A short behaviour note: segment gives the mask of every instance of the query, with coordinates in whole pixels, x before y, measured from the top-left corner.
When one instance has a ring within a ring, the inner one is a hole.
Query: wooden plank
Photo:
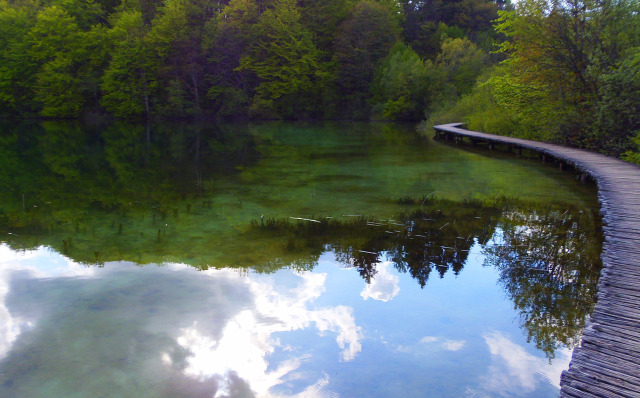
[[[607,384],[633,391],[640,389],[640,379],[631,377],[627,374],[612,370],[606,367],[598,366],[596,362],[587,358],[587,361],[583,361],[580,365],[576,365],[577,370],[584,374],[590,375]]]
[[[610,292],[614,292],[617,294],[626,294],[633,297],[637,297],[640,301],[640,292],[634,289],[626,289],[618,287],[612,286],[606,287],[606,291]],[[602,292],[602,288],[598,291]]]
[[[625,378],[629,380],[636,380],[636,385],[640,379],[637,376],[638,367],[634,365],[633,361],[635,361],[637,357],[631,355],[618,349],[609,350],[601,346],[593,345],[595,346],[584,346],[588,349],[579,351],[574,354],[576,361],[576,366],[579,367],[597,366],[603,369],[608,369],[625,375]]]
[[[598,300],[592,315],[586,324],[581,347],[575,348],[569,369],[562,373],[560,397],[569,398],[617,397],[640,398],[640,167],[603,155],[572,148],[517,138],[498,136],[462,129],[460,124],[447,124],[433,127],[438,131],[447,133],[454,137],[469,137],[475,140],[507,145],[536,152],[548,158],[564,162],[587,174],[596,181],[603,223],[604,242],[602,255],[603,267],[598,285]]]
[[[599,396],[588,393],[572,387],[568,385],[562,389],[560,393],[560,398],[598,398]]]
[[[597,397],[615,397],[636,398],[640,397],[640,394],[636,392],[601,382],[601,379],[593,377],[589,377],[583,374],[576,372],[570,374],[566,373],[563,374],[563,380],[567,379],[571,380],[571,386],[584,392]]]

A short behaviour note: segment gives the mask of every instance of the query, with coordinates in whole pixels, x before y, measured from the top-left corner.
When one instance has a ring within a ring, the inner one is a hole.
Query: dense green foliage
[[[266,118],[386,118],[396,120],[418,120],[424,117],[424,111],[452,91],[454,96],[468,91],[487,56],[483,55],[496,40],[491,24],[501,6],[492,0],[420,1],[390,0],[144,0],[123,1],[105,0],[0,0],[0,116],[89,117],[105,114],[129,118],[185,117]]]
[[[640,3],[632,0],[575,0],[564,2],[540,0],[523,0],[511,11],[501,11],[500,16],[495,22],[496,29],[507,37],[498,51],[506,57],[504,62],[485,74],[471,92],[462,98],[452,107],[442,109],[431,116],[431,123],[458,121],[464,120],[471,128],[489,132],[544,140],[591,149],[639,162],[640,120]]]
[[[500,0],[217,0],[140,0],[124,2],[109,0],[0,0],[0,116],[89,117],[108,114],[128,118],[193,117],[276,119],[368,119],[413,120],[428,119],[426,126],[441,122],[464,121],[471,128],[499,134],[514,135],[582,147],[640,162],[640,3],[634,0],[523,0],[514,5]]]

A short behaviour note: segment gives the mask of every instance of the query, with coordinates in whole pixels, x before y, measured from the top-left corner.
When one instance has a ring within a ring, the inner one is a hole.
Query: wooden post
[[[587,182],[588,178],[588,174],[586,173],[582,173],[580,176],[580,180],[583,184]]]

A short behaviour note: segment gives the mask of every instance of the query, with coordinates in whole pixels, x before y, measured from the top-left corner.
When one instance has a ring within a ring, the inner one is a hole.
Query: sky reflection
[[[393,263],[389,261],[386,261],[378,264],[376,275],[372,278],[371,283],[366,285],[360,295],[366,300],[370,298],[379,301],[387,302],[397,296],[400,291],[398,284],[399,280],[398,276],[392,274],[390,270]]]
[[[315,272],[280,271],[266,275],[227,269],[199,271],[182,264],[138,267],[131,263],[108,263],[102,268],[80,265],[44,247],[29,252],[15,252],[0,245],[0,397],[103,396],[170,397],[283,397],[424,396],[424,390],[443,397],[543,397],[556,392],[561,370],[567,367],[571,352],[561,349],[552,364],[529,344],[513,322],[513,309],[496,286],[498,274],[491,268],[481,266],[483,259],[479,248],[472,249],[465,272],[433,281],[423,290],[406,274],[398,273],[390,262],[381,262],[371,284],[365,285],[355,269],[345,269],[330,252],[322,255]]]
[[[23,331],[33,328],[35,320],[13,315],[7,307],[6,298],[10,290],[10,282],[13,274],[19,272],[28,273],[30,278],[75,277],[87,277],[95,275],[95,269],[80,265],[65,257],[58,255],[53,251],[45,247],[41,247],[35,250],[13,251],[5,244],[0,244],[0,360],[4,358],[10,350],[13,343]],[[55,261],[48,261],[53,257]]]
[[[145,332],[173,337],[175,344],[163,344],[165,351],[144,356],[157,358],[174,377],[176,370],[186,377],[194,379],[204,386],[209,386],[207,396],[307,397],[332,396],[325,388],[329,383],[329,376],[323,372],[303,378],[311,380],[300,392],[292,394],[272,394],[271,389],[289,379],[301,378],[301,374],[291,374],[312,358],[303,348],[284,344],[275,334],[315,327],[317,334],[334,336],[337,347],[336,360],[352,361],[361,350],[362,331],[355,321],[352,308],[348,306],[317,307],[313,301],[325,292],[326,273],[294,273],[286,288],[277,284],[276,277],[255,275],[247,276],[234,270],[213,270],[198,272],[185,265],[171,264],[161,268],[151,266],[144,270],[125,264],[107,264],[104,269],[81,266],[45,248],[27,252],[13,252],[5,246],[1,246],[0,279],[0,350],[1,360],[9,354],[19,337],[32,329],[47,329],[64,317],[56,307],[64,306],[63,302],[51,303],[52,314],[39,314],[42,319],[26,316],[20,305],[11,308],[7,301],[16,278],[24,283],[35,280],[44,280],[55,283],[63,278],[74,279],[100,274],[101,280],[88,290],[91,296],[103,295],[108,280],[143,279],[133,285],[137,288],[148,286],[146,292],[138,293],[140,297],[152,297],[136,307],[131,305],[114,306],[106,313],[101,314],[102,322],[112,323],[124,318],[129,320],[123,327],[143,329],[125,334],[133,335]],[[172,273],[182,281],[184,293],[155,302],[153,283],[147,284],[147,276]],[[183,312],[179,309],[201,302],[215,308],[230,308],[228,300],[233,300],[236,311],[223,310],[211,312],[196,309]],[[287,354],[287,358],[276,363],[269,363],[269,356],[277,350]],[[68,341],[63,344],[93,346],[93,341]],[[231,288],[228,292],[244,292],[240,294],[220,294],[220,284]],[[9,356],[2,368],[21,358]],[[74,301],[72,288],[65,293],[67,299]],[[100,361],[104,353],[96,352],[93,359]],[[23,309],[31,308],[29,297],[21,297],[28,304]],[[81,338],[91,340],[96,338],[86,333]],[[182,327],[187,319],[197,319]],[[90,314],[84,313],[79,317],[88,318]],[[45,366],[56,367],[55,362]]]
[[[281,383],[305,361],[310,360],[309,356],[301,352],[299,348],[285,345],[273,334],[310,328],[313,323],[320,334],[329,332],[337,334],[336,343],[341,348],[340,359],[344,361],[352,361],[361,350],[362,331],[355,323],[352,308],[342,305],[332,307],[311,309],[313,303],[325,290],[326,274],[300,273],[295,274],[299,281],[295,287],[279,291],[273,278],[267,277],[243,278],[236,273],[215,270],[204,272],[215,279],[222,274],[238,277],[237,283],[246,284],[253,295],[254,307],[240,312],[228,320],[219,320],[226,324],[219,339],[208,335],[208,331],[195,322],[193,326],[183,329],[176,341],[190,353],[184,373],[202,380],[223,377],[225,386],[233,384],[235,377],[247,381],[257,396],[271,397],[270,390]],[[304,396],[311,396],[312,391],[320,392],[328,382],[328,377],[325,373],[303,391]],[[271,368],[267,357],[278,349],[289,353],[289,357]],[[224,395],[229,388],[225,387],[218,394]],[[171,358],[166,354],[162,358]]]
[[[488,369],[488,373],[483,384],[484,389],[498,396],[505,397],[521,396],[536,390],[540,384],[549,383],[559,388],[561,372],[568,368],[571,357],[571,351],[567,349],[558,350],[556,359],[550,364],[546,358],[540,358],[528,353],[524,347],[516,343],[499,331],[494,331],[483,336],[491,354],[491,364]]]

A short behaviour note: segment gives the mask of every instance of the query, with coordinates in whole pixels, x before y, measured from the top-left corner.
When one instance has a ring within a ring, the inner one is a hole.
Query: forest
[[[19,0],[0,0],[0,117],[80,118],[91,121],[112,117],[135,119],[181,118],[242,119],[344,119],[410,121],[424,120],[423,129],[440,122],[464,121],[473,129],[577,146],[640,162],[640,4],[634,0],[521,0],[514,4],[498,0]]]

